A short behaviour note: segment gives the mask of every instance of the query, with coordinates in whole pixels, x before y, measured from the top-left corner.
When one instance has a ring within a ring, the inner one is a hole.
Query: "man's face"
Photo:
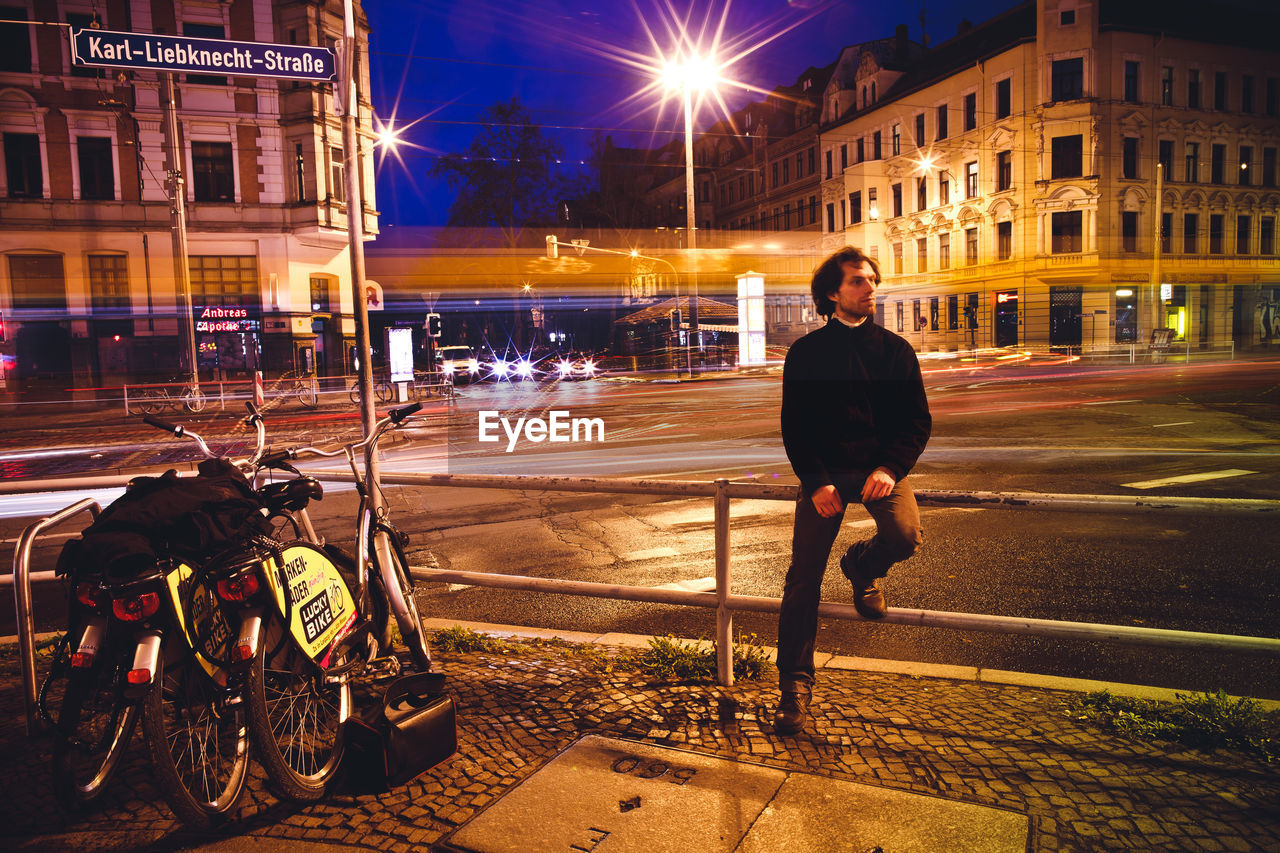
[[[854,322],[875,315],[875,293],[878,283],[875,272],[870,263],[864,261],[860,265],[849,262],[842,264],[843,277],[838,289],[828,294],[835,306],[835,312],[838,317],[847,321]]]

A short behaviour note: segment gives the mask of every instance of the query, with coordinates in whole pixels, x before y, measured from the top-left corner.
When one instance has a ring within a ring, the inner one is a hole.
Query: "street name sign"
[[[212,74],[267,77],[328,82],[336,78],[336,62],[330,48],[137,33],[85,28],[71,30],[72,60],[74,65]]]

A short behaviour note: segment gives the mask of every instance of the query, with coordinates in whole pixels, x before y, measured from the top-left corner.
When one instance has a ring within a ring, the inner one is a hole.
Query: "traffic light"
[[[431,338],[437,338],[441,336],[442,330],[441,316],[437,313],[430,313],[426,315],[426,326],[427,336]]]
[[[546,235],[546,255],[548,258],[553,260],[558,259],[558,243],[556,235]]]
[[[672,331],[678,331],[682,325],[682,313],[680,309],[672,309],[670,312],[670,327]]]

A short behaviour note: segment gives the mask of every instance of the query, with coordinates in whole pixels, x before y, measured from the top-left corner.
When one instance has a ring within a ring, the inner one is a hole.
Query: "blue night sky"
[[[720,31],[718,57],[742,56],[720,74],[761,92],[722,84],[723,103],[732,111],[780,86],[792,84],[807,67],[830,64],[845,45],[892,36],[897,24],[909,24],[911,40],[920,41],[922,6],[931,45],[950,39],[962,17],[978,23],[1016,5],[1016,0],[912,0],[908,2],[788,0],[624,0],[618,2],[579,0],[364,0],[372,30],[370,54],[373,102],[378,119],[402,129],[401,161],[386,158],[379,166],[376,199],[383,225],[444,225],[452,197],[445,186],[427,174],[437,155],[466,148],[475,133],[478,113],[494,103],[519,95],[535,121],[558,139],[566,152],[565,169],[579,170],[597,130],[621,145],[656,146],[683,132],[683,119],[673,102],[662,103],[662,92],[643,65],[657,66],[659,50],[670,52],[682,27],[706,46]],[[703,128],[724,115],[720,104],[706,102],[694,121]]]

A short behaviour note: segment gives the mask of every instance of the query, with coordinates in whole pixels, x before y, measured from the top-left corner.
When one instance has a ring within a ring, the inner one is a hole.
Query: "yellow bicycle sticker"
[[[279,566],[272,560],[268,574],[279,612],[285,614],[285,592],[282,582],[287,586],[290,613],[289,630],[301,648],[314,660],[320,655],[355,612],[354,601],[345,581],[332,561],[322,550],[305,543],[296,543],[285,547]]]

